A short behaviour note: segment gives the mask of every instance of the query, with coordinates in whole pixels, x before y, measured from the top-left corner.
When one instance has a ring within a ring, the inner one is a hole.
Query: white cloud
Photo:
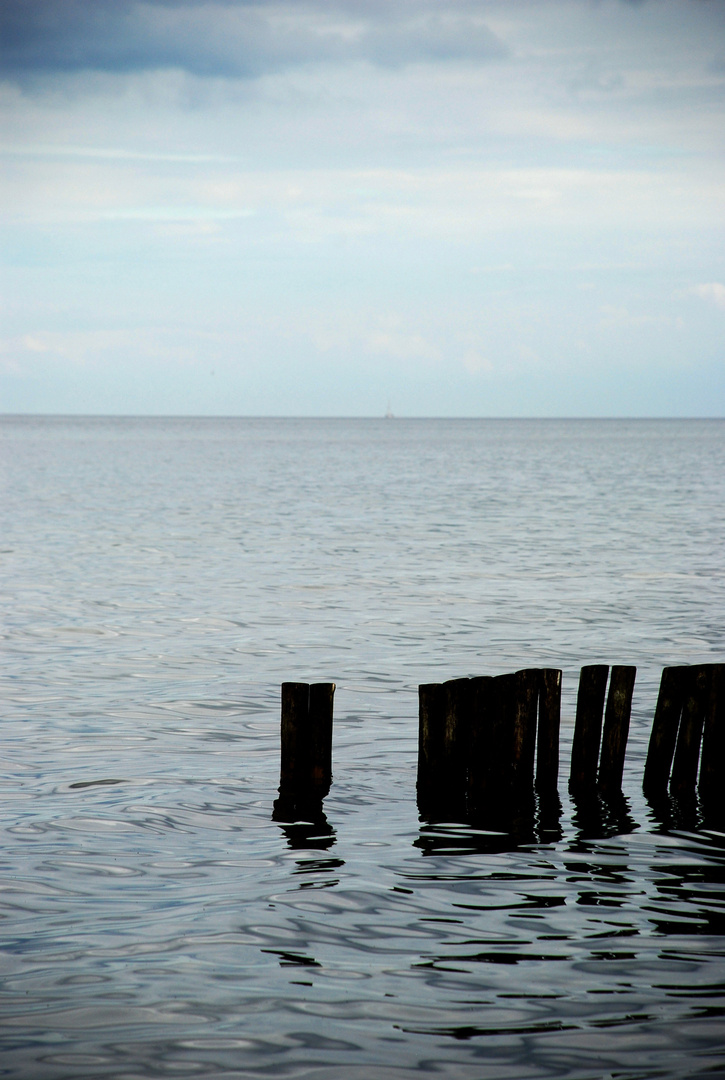
[[[601,318],[599,324],[600,328],[612,328],[631,329],[657,325],[671,325],[672,319],[670,315],[632,314],[626,306],[606,304],[601,306]]]
[[[157,361],[192,364],[197,362],[201,351],[197,342],[190,342],[178,334],[152,328],[141,328],[133,330],[118,329],[63,331],[42,331],[0,339],[0,355],[14,362],[28,361],[34,357],[41,357],[53,363],[83,367],[114,362],[132,353]]]
[[[715,303],[720,308],[725,309],[725,284],[714,282],[701,284],[692,287],[691,292]]]
[[[387,332],[383,331],[372,334],[368,340],[369,347],[372,352],[386,355],[398,360],[416,360],[435,361],[440,358],[440,351],[436,346],[419,334],[400,332]]]
[[[489,374],[493,372],[494,367],[490,360],[473,350],[468,350],[463,357],[463,364],[466,370],[472,375]]]

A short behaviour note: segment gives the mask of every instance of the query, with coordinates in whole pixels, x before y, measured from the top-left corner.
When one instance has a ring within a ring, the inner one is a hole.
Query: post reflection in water
[[[590,794],[571,795],[573,807],[572,823],[578,831],[578,838],[584,840],[604,839],[632,832],[639,828],[631,813],[630,800],[620,792],[605,796],[600,791],[595,791]]]
[[[562,805],[557,791],[537,792],[532,788],[519,794],[516,800],[461,815],[459,821],[446,815],[444,805],[437,809],[428,804],[420,817],[422,823],[419,836],[413,843],[426,854],[436,854],[442,851],[451,854],[458,849],[467,855],[473,852],[488,853],[510,851],[525,845],[557,843],[562,837],[561,821]]]
[[[287,840],[289,847],[296,850],[304,849],[327,850],[336,843],[336,835],[334,827],[329,823],[320,803],[319,808],[315,808],[302,819],[298,820],[294,819],[290,820],[276,805],[272,818],[280,827]]]
[[[673,830],[725,832],[725,810],[721,804],[704,800],[693,792],[677,795],[670,792],[663,792],[645,797],[657,831],[668,832]]]
[[[720,859],[711,858],[693,863],[686,858],[679,858],[664,866],[655,884],[655,890],[650,907],[649,917],[655,932],[665,935],[711,937],[718,942],[718,952],[722,951],[722,937],[725,932],[725,913],[722,909],[722,899],[725,888],[725,865],[722,861],[722,856],[725,851],[725,837],[714,835],[711,839],[713,854],[719,853]],[[725,1009],[721,1008],[719,1015],[725,1014]],[[720,989],[725,993],[725,982]]]
[[[286,816],[295,817],[293,813],[285,812],[279,800],[275,804],[272,818],[280,827],[290,849],[302,853],[328,850],[336,844],[336,833],[322,809],[322,803],[307,808],[306,816],[309,820],[284,820]],[[337,873],[345,864],[342,858],[321,858],[301,857],[295,860],[294,875],[304,875],[304,880],[299,883],[299,889],[328,889],[339,885],[340,879]],[[324,966],[315,956],[310,954],[309,943],[299,931],[298,948],[262,948],[260,953],[275,956],[281,968],[293,968],[312,969],[320,969]],[[313,986],[309,979],[290,979],[292,985]]]
[[[415,880],[430,896],[450,898],[434,922],[436,938],[416,966],[436,993],[455,986],[460,1011],[408,1030],[471,1045],[482,1056],[496,1039],[527,1043],[520,1053],[534,1074],[573,1077],[603,1075],[678,1077],[716,1072],[722,1060],[723,984],[714,965],[721,956],[725,919],[725,836],[706,831],[702,809],[671,801],[658,833],[645,832],[626,796],[604,797],[598,794],[569,801],[564,822],[558,797],[553,808],[537,798],[536,813],[513,814],[506,830],[488,831],[469,822],[423,821],[414,846],[430,859]],[[599,1049],[601,1073],[591,1070],[593,1046]],[[681,831],[695,809],[698,830]],[[550,844],[545,842],[546,825],[556,826]],[[662,1026],[662,1012],[671,1017],[671,1031]],[[664,1052],[671,1056],[670,1066],[662,1066]]]

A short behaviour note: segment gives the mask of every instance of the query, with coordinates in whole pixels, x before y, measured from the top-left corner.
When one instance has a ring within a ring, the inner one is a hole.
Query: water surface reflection
[[[336,839],[336,832],[321,809],[311,817],[311,820],[281,821],[275,812],[273,817],[287,841],[288,846],[292,849],[305,849],[326,850],[334,846]]]

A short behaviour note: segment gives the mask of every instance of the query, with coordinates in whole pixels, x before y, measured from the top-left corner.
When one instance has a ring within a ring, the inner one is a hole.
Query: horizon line
[[[524,420],[549,421],[633,421],[724,420],[724,415],[675,414],[643,415],[493,415],[373,414],[357,415],[339,414],[260,414],[192,413],[136,413],[114,412],[91,413],[45,412],[0,412],[0,419],[42,418],[47,419],[117,419],[153,420],[176,419],[213,420],[361,420],[384,420],[405,421],[409,420],[486,421],[520,421]]]

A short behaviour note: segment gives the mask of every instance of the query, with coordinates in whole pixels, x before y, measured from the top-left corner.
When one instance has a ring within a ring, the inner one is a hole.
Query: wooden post
[[[699,792],[706,812],[713,811],[720,813],[725,807],[725,663],[710,666],[709,690],[705,714],[699,784]]]
[[[334,683],[320,683],[310,685],[309,706],[309,717],[312,765],[311,786],[315,796],[321,800],[325,798],[329,792],[332,781],[332,745],[334,693],[336,687]]]
[[[321,811],[322,800],[329,791],[331,780],[332,713],[335,684],[287,683],[281,686],[281,753],[279,799],[275,803],[275,814],[285,820],[298,813],[302,815]]]
[[[445,718],[441,793],[446,809],[446,816],[460,821],[465,819],[466,809],[467,775],[470,723],[470,680],[465,678],[450,680],[443,684],[445,695]]]
[[[511,830],[522,801],[520,797],[514,797],[514,778],[517,774],[514,767],[517,708],[517,676],[512,673],[493,677],[481,677],[470,680],[469,695],[472,724],[468,762],[468,796],[467,819],[483,827],[506,831]],[[525,698],[523,693],[520,720],[520,764],[527,760],[528,750]]]
[[[539,674],[539,694],[536,787],[542,792],[554,792],[558,785],[560,718],[562,671],[557,669],[540,669]]]
[[[573,743],[569,787],[572,792],[580,793],[595,790],[604,704],[609,665],[588,665],[581,668],[578,692],[575,728]]]
[[[471,678],[469,688],[470,726],[468,764],[468,809],[471,815],[479,815],[491,800],[492,773],[495,766],[491,751],[491,735],[494,679],[489,676]]]
[[[308,778],[310,755],[308,741],[309,683],[287,682],[281,685],[281,734],[280,799],[294,802],[304,789]]]
[[[620,791],[630,722],[631,706],[636,673],[636,666],[612,666],[605,715],[598,780],[600,789],[610,795]]]
[[[434,812],[440,789],[440,773],[443,761],[445,737],[445,692],[441,684],[424,684],[419,686],[419,729],[418,752],[417,797],[419,811],[424,817]]]
[[[514,674],[514,692],[512,738],[512,786],[518,792],[533,789],[538,697],[539,691],[539,671],[535,669],[523,669]]]
[[[644,773],[643,788],[645,795],[649,798],[660,798],[666,795],[684,700],[688,668],[671,666],[663,668]]]
[[[694,795],[696,783],[701,742],[710,679],[709,669],[704,665],[689,668],[686,684],[686,689],[670,781],[671,794],[681,797]]]
[[[515,674],[504,674],[493,678],[492,685],[490,736],[490,751],[491,767],[489,775],[489,785],[492,804],[507,805],[510,801],[513,783],[513,737],[515,718],[515,704],[516,678]]]

